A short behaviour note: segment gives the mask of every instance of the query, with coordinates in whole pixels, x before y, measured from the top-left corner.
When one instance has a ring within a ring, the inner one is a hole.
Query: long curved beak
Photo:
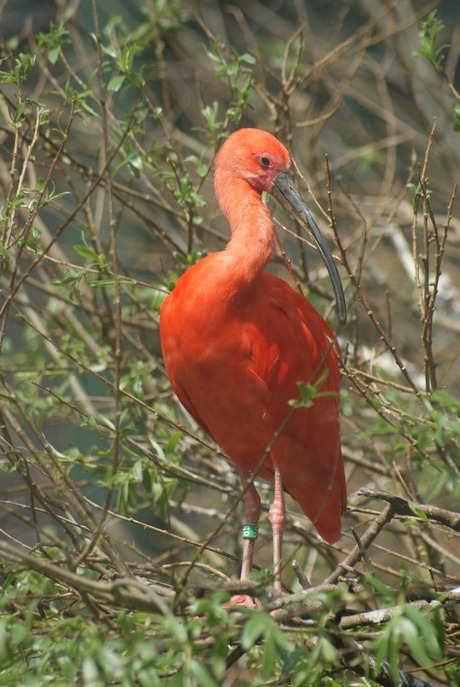
[[[344,324],[346,320],[346,303],[343,288],[337,268],[329,248],[321,232],[312,215],[296,189],[289,173],[283,171],[277,175],[274,181],[270,192],[286,209],[294,218],[302,228],[304,228],[317,247],[322,258],[327,268],[333,287],[336,300],[337,312],[340,323]]]

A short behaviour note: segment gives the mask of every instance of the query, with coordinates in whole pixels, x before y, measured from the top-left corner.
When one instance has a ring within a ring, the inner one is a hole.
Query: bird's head
[[[245,128],[233,133],[222,146],[217,157],[215,178],[216,192],[221,184],[225,184],[227,177],[243,179],[260,193],[264,191],[270,193],[274,182],[280,172],[289,173],[291,166],[291,160],[287,149],[273,136],[264,130]]]
[[[240,197],[241,185],[237,191],[238,182],[248,184],[259,193],[266,192],[274,196],[294,218],[310,237],[316,246],[328,270],[335,293],[339,320],[344,323],[346,319],[346,304],[341,281],[332,254],[313,217],[295,187],[290,174],[291,160],[288,151],[274,136],[262,130],[245,128],[234,132],[224,143],[217,156],[215,176],[215,190],[223,212],[228,216],[228,210]]]

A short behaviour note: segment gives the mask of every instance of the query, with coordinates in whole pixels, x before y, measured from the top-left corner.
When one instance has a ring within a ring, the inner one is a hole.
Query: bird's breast
[[[322,391],[337,391],[339,381],[338,363],[329,341],[330,330],[322,319],[304,299],[283,281],[265,273],[250,292],[230,299],[205,280],[195,279],[201,275],[197,269],[191,281],[189,271],[184,275],[163,305],[160,321],[161,338],[166,369],[178,398],[195,419],[237,464],[244,462],[251,470],[255,467],[292,408],[288,401],[298,397],[297,381],[313,382],[326,364],[330,372]],[[331,452],[335,452],[338,439],[338,399],[324,397],[312,407],[297,411],[287,430],[293,436],[287,441],[278,443],[278,454],[283,462],[289,452],[288,445],[303,445],[305,457],[316,451],[324,435],[331,444]],[[270,478],[270,456],[264,477]]]

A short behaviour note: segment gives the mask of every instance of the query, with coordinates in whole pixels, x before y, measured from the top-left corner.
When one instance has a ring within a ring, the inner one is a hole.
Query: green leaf
[[[460,103],[454,100],[453,104],[454,116],[453,131],[458,132],[460,131]]]
[[[254,611],[245,625],[241,637],[241,645],[246,650],[252,647],[260,638],[265,632],[272,622],[271,618],[264,611]]]
[[[0,244],[0,255],[6,259],[8,260],[12,257],[11,256],[9,252],[4,246]]]
[[[24,102],[20,102],[14,115],[13,120],[13,124],[18,124],[18,123],[21,119],[24,112],[25,107],[25,103]]]
[[[96,420],[93,416],[88,416],[81,424],[82,427],[86,425],[90,427],[99,438],[102,438],[102,434],[98,424]]]
[[[256,58],[252,55],[246,52],[240,56],[241,61],[245,62],[252,65],[256,64]]]
[[[87,258],[94,261],[99,261],[99,255],[93,250],[87,246],[83,246],[76,243],[73,247],[76,252],[83,257]]]
[[[122,74],[114,77],[110,80],[107,87],[108,91],[118,92],[120,88],[125,80],[126,76]]]
[[[57,46],[49,50],[49,60],[53,66],[56,62],[58,58],[61,51],[61,46]]]
[[[305,650],[302,648],[296,648],[288,657],[285,661],[283,665],[281,675],[286,676],[292,673],[295,668],[301,661],[305,661]]]
[[[181,431],[176,431],[171,437],[168,441],[166,445],[165,450],[166,455],[173,453],[182,435]]]
[[[405,615],[411,622],[417,633],[417,646],[424,648],[423,654],[413,653],[421,665],[427,665],[427,657],[436,660],[441,660],[442,656],[445,639],[444,630],[438,637],[439,625],[434,623],[429,615],[407,604],[404,611]],[[411,651],[412,651],[412,645],[410,645]]]
[[[200,687],[219,687],[218,683],[212,678],[209,672],[204,664],[193,658],[190,662],[190,671],[195,678],[196,678],[197,682]]]
[[[428,525],[431,525],[430,521],[427,516],[421,509],[418,504],[412,501],[409,501],[408,504],[413,513]]]

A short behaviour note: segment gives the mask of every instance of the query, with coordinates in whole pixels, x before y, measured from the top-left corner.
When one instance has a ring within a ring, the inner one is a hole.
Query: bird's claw
[[[262,607],[261,601],[257,598],[246,594],[238,594],[232,596],[228,602],[222,604],[222,607],[228,610],[236,607],[241,606],[254,610],[261,609]]]

